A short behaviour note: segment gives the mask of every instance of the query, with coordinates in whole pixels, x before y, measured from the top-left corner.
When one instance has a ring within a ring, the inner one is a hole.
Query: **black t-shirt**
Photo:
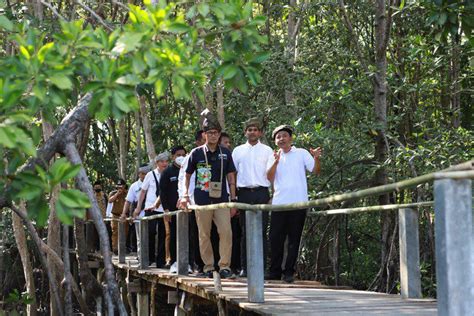
[[[227,149],[220,146],[213,152],[210,151],[205,144],[192,150],[188,162],[188,166],[186,170],[187,175],[196,172],[196,176],[194,194],[195,203],[199,205],[204,205],[224,202],[228,202],[227,183],[226,174],[236,171],[232,158],[231,152]],[[209,182],[219,182],[221,175],[221,158],[223,159],[222,186],[222,191],[221,198],[217,199],[209,197]],[[209,165],[206,165],[206,160],[204,154],[204,150],[206,153]]]
[[[166,168],[163,172],[160,177],[159,185],[161,202],[164,210],[174,211],[177,209],[176,205],[179,198],[178,193],[178,178],[180,169],[173,164]]]

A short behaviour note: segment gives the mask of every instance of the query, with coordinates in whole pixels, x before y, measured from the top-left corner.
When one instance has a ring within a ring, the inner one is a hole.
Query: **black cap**
[[[293,128],[289,125],[280,125],[273,130],[272,135],[272,137],[274,140],[279,131],[287,131],[291,137],[294,131]]]

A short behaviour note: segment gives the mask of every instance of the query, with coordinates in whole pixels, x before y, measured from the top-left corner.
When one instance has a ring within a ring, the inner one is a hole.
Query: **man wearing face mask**
[[[160,197],[163,208],[166,213],[177,210],[178,194],[178,179],[181,165],[186,154],[186,149],[182,146],[174,146],[171,151],[173,163],[166,169],[162,172],[160,179]],[[169,216],[162,219],[168,223],[170,232],[170,242],[169,246],[170,252],[170,263],[171,265],[170,272],[175,274],[177,270],[176,263],[176,216]]]
[[[307,150],[293,146],[293,127],[286,125],[281,125],[274,129],[272,137],[279,149],[269,160],[267,164],[267,179],[273,183],[274,191],[272,202],[273,205],[286,204],[308,201],[306,171],[319,175],[321,170],[319,158],[322,152],[321,148]],[[297,259],[300,241],[304,226],[307,210],[294,210],[275,212],[271,213],[270,236],[271,258],[269,273],[266,279],[278,279],[282,278],[285,282],[290,283],[294,282],[294,275]],[[288,236],[288,251],[283,271],[282,266],[284,248],[284,243]]]
[[[158,214],[163,213],[163,209],[159,197],[159,183],[161,174],[168,166],[168,159],[169,155],[167,152],[163,152],[155,157],[155,169],[147,173],[143,182],[138,202],[133,214],[133,218],[147,216],[152,216]],[[165,228],[163,220],[154,219],[149,221],[149,251],[150,265],[154,259],[157,268],[164,268],[166,263],[165,260]],[[158,246],[156,251],[155,249],[155,238],[157,233],[158,235]],[[145,208],[142,212],[142,204],[145,203]]]

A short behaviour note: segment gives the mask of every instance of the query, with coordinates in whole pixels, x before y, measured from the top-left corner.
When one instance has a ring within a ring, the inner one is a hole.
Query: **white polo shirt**
[[[145,203],[145,208],[147,208],[151,206],[155,203],[157,198],[156,193],[156,183],[155,178],[152,173],[154,173],[158,181],[158,185],[159,185],[160,175],[158,168],[147,173],[144,179],[141,189],[143,190],[147,190],[146,198]],[[164,212],[164,211],[161,204],[159,208],[154,210],[156,212]],[[144,210],[140,213],[140,217],[144,214]]]
[[[128,203],[133,203],[138,201],[139,196],[143,182],[139,179],[131,185],[126,197],[126,201],[130,202]]]
[[[180,198],[182,198],[184,194],[185,190],[185,179],[186,171],[190,155],[189,153],[185,158],[185,159],[181,168],[180,169],[178,179],[178,194]],[[190,180],[188,193],[191,201],[193,201],[193,197],[195,184],[195,171],[191,176]]]
[[[307,150],[292,146],[290,151],[287,154],[282,151],[279,162],[276,169],[274,183],[273,182],[274,192],[272,203],[274,205],[302,202],[308,201],[308,196],[306,171],[312,172],[314,168],[315,162],[311,154]],[[273,155],[268,162],[266,170],[269,171],[275,160]]]
[[[236,147],[233,152],[232,156],[237,172],[237,187],[242,188],[269,187],[270,183],[267,178],[266,172],[269,159],[273,159],[273,150],[268,146],[258,141],[258,144],[252,145],[248,142]]]

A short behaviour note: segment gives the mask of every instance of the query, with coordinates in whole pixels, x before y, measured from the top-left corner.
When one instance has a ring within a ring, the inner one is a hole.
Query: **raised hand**
[[[315,148],[317,149],[310,148],[310,152],[311,154],[315,159],[320,157],[322,154],[322,148],[320,147]]]
[[[274,152],[274,154],[275,162],[278,163],[281,156],[281,149],[278,149],[280,150]]]

